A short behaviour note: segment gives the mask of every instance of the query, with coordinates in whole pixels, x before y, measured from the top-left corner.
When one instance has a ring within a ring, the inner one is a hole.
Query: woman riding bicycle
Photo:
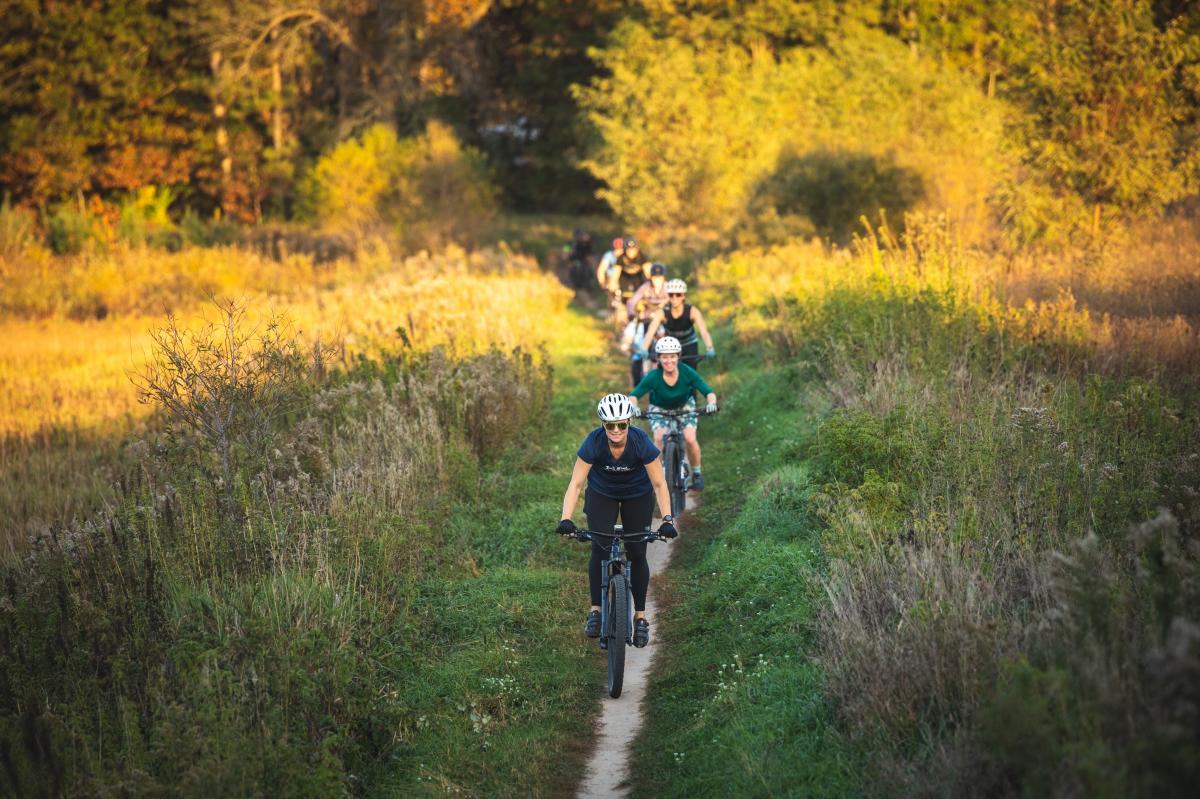
[[[631,370],[632,386],[636,387],[644,375],[648,353],[639,346],[650,320],[668,301],[666,289],[666,269],[664,263],[651,263],[649,279],[641,284],[627,303],[627,312],[631,321],[627,324],[620,346],[622,352],[629,353],[632,346]]]
[[[571,519],[581,490],[586,482],[584,509],[589,530],[612,534],[619,514],[625,532],[649,530],[656,500],[663,519],[657,533],[673,539],[677,534],[670,511],[670,501],[658,449],[645,432],[629,423],[637,408],[623,393],[605,395],[598,403],[597,412],[603,424],[589,433],[577,451],[577,458],[563,502],[561,520],[556,531],[563,535],[573,534],[577,528]],[[645,605],[650,576],[645,543],[628,542],[626,546],[635,611],[634,645],[643,648],[649,641],[649,624],[645,617]],[[593,639],[600,636],[601,565],[608,554],[608,548],[593,541],[588,571],[591,605],[585,624],[585,634]]]
[[[681,344],[674,336],[663,336],[655,345],[658,356],[659,368],[649,371],[629,397],[635,406],[641,396],[649,394],[650,407],[647,415],[651,425],[655,446],[660,449],[668,426],[667,420],[655,412],[666,410],[684,410],[688,412],[682,419],[683,434],[692,473],[691,489],[703,490],[704,483],[701,473],[701,450],[697,439],[698,417],[696,413],[695,392],[706,396],[706,413],[717,412],[717,396],[696,370],[680,362]]]
[[[647,324],[647,329],[641,344],[642,350],[647,350],[660,326],[664,329],[665,335],[678,339],[681,345],[681,360],[686,365],[696,366],[700,358],[697,331],[706,345],[705,359],[715,358],[715,351],[711,337],[700,310],[686,303],[687,284],[682,280],[676,279],[667,282],[666,287],[668,302]]]
[[[624,253],[624,237],[618,237],[613,240],[611,249],[604,253],[596,269],[596,278],[598,284],[603,291],[610,293],[615,291],[619,292],[616,282],[617,259]]]

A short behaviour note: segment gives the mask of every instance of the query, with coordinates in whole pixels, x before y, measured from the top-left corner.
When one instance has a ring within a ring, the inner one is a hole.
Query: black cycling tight
[[[598,532],[612,532],[619,514],[624,530],[628,532],[645,530],[650,527],[654,504],[654,495],[652,491],[640,497],[622,500],[612,498],[593,492],[590,488],[586,491],[584,509],[589,529]],[[647,543],[629,543],[623,545],[630,567],[629,577],[636,611],[644,611],[650,576],[646,553]],[[589,566],[589,583],[592,605],[600,605],[601,573],[602,562],[610,553],[610,542],[606,541],[602,544],[593,541]]]

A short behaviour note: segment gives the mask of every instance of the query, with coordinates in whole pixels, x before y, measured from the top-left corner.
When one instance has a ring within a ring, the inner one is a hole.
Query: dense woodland
[[[847,216],[904,211],[922,198],[943,210],[956,202],[942,172],[974,168],[967,192],[987,197],[986,215],[1026,243],[1159,211],[1196,193],[1200,79],[1200,10],[1185,0],[950,2],[946,0],[691,0],[445,0],[322,0],[318,2],[47,2],[4,0],[0,71],[0,190],[12,203],[39,210],[45,227],[56,209],[119,206],[149,187],[166,193],[172,219],[191,213],[246,222],[311,217],[311,177],[324,154],[381,123],[402,138],[420,134],[432,119],[450,126],[463,144],[484,157],[508,207],[596,209],[599,198],[630,222],[729,229],[738,221],[731,209],[750,200],[758,218],[775,213],[787,229],[844,238]],[[894,137],[874,147],[871,131],[907,124],[927,156],[919,165],[905,162]],[[813,187],[833,182],[852,207],[838,208]],[[931,124],[947,125],[971,140],[943,141]],[[914,105],[929,105],[930,117],[913,120]],[[720,152],[704,132],[720,131]]]

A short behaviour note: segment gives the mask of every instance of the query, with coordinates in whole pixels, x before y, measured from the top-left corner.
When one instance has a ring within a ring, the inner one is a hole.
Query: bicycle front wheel
[[[622,693],[626,645],[629,634],[629,594],[625,574],[616,574],[611,577],[608,588],[608,628],[606,632],[607,640],[608,670],[608,692],[611,697],[618,698]]]
[[[669,440],[664,443],[663,462],[668,485],[671,509],[672,515],[677,516],[682,513],[685,507],[686,497],[685,491],[686,481],[685,467],[678,444],[673,440]]]

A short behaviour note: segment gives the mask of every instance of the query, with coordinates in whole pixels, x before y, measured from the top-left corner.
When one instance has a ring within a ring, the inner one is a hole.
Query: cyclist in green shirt
[[[695,369],[679,361],[682,346],[674,336],[664,336],[655,343],[659,366],[646,374],[629,396],[636,410],[640,396],[649,395],[649,410],[647,414],[656,445],[661,449],[668,422],[660,415],[656,417],[655,411],[684,409],[692,412],[683,418],[683,435],[692,472],[691,489],[702,490],[704,483],[701,473],[701,450],[697,439],[698,417],[695,412],[696,406],[695,393],[705,396],[707,414],[717,412],[716,394]]]

